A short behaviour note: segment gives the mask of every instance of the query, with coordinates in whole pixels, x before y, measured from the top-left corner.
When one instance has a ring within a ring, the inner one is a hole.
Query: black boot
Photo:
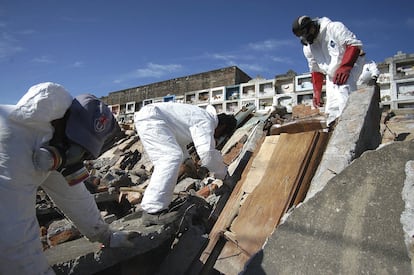
[[[144,226],[157,225],[167,225],[172,223],[176,221],[180,218],[181,215],[180,215],[179,211],[174,211],[168,212],[168,210],[167,209],[154,213],[149,213],[145,211],[143,212],[142,217],[142,223]]]

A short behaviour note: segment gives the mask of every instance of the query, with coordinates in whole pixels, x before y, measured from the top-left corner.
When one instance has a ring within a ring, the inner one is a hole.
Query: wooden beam
[[[294,196],[294,202],[289,206],[296,206],[305,199],[308,190],[312,179],[320,162],[326,147],[328,141],[331,133],[325,132],[318,132],[317,138],[310,149],[311,153],[304,176],[298,189],[297,187],[297,192]]]

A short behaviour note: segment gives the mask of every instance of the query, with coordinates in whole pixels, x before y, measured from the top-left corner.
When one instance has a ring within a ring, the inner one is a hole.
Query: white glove
[[[112,248],[132,248],[136,246],[135,240],[142,235],[138,232],[134,231],[112,231],[109,237],[109,241],[103,243],[104,248],[105,247]]]

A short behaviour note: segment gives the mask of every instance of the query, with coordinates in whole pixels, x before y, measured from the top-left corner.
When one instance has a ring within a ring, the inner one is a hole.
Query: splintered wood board
[[[270,158],[279,138],[278,134],[273,136],[266,136],[258,149],[258,151],[252,158],[238,183],[236,185],[224,208],[209,234],[209,241],[200,258],[200,259],[204,264],[212,253],[218,240],[222,234],[229,226],[238,212],[240,206],[240,202],[245,192],[250,193],[259,182],[265,173],[266,168],[269,163]]]
[[[253,160],[248,172],[244,179],[243,190],[246,193],[251,193],[257,185],[262,179],[265,175],[265,171],[270,162],[270,160],[273,151],[279,139],[280,135],[275,135],[271,136],[266,136],[266,137],[261,146],[257,155]]]
[[[304,167],[310,157],[309,150],[317,138],[318,132],[304,132],[306,133],[286,134],[281,134],[275,149],[272,151],[270,160],[266,168],[265,173],[260,182],[240,207],[238,215],[231,224],[230,228],[232,239],[228,238],[215,263],[214,268],[219,271],[225,274],[238,274],[242,271],[248,259],[261,249],[269,235],[273,232],[292,200],[304,172]]]
[[[295,206],[302,202],[305,198],[307,193],[310,186],[311,181],[319,165],[329,139],[330,133],[326,132],[318,132],[317,140],[313,144],[313,148],[311,148],[309,153],[311,154],[310,158],[308,162],[308,167],[304,170],[306,170],[300,185],[297,189],[297,192],[294,197],[294,201],[290,203]]]

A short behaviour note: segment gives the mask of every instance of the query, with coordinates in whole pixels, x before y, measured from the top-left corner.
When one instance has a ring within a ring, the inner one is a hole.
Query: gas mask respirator
[[[51,171],[55,170],[61,173],[67,181],[69,185],[74,185],[81,182],[89,177],[89,173],[83,163],[83,161],[87,159],[89,155],[87,151],[79,145],[74,143],[69,143],[69,145],[64,147],[62,146],[58,146],[44,145],[33,152],[33,163],[36,169],[42,171]]]
[[[295,35],[299,38],[303,46],[304,45],[308,45],[313,44],[314,40],[315,40],[319,33],[320,26],[317,20],[312,20],[310,17],[306,16],[301,16],[295,20],[292,26],[292,30]]]

